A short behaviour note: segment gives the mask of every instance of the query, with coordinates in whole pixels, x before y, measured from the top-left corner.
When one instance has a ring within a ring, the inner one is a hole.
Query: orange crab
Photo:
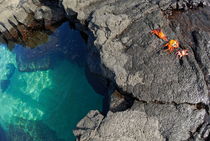
[[[168,48],[165,50],[170,52],[169,53],[173,52],[175,50],[173,49],[179,48],[179,42],[176,40],[171,40],[166,44],[163,46]]]
[[[190,50],[186,49],[182,49],[184,50],[180,50],[176,52],[177,57],[180,59],[184,56],[186,56],[190,53],[187,52]]]
[[[168,41],[167,36],[163,33],[161,29],[155,29],[150,32],[155,35],[161,39],[166,40],[164,41]]]

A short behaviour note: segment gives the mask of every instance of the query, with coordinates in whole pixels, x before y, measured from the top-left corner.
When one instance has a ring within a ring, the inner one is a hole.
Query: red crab
[[[166,40],[164,41],[168,41],[167,36],[163,33],[161,29],[155,29],[150,32],[155,35],[161,39]]]
[[[176,52],[177,57],[180,59],[184,56],[186,56],[190,53],[187,52],[190,50],[186,49],[182,49],[184,50],[180,50]]]
[[[166,46],[167,47],[166,51],[168,51],[170,53],[174,51],[174,49],[179,48],[179,42],[176,40],[171,40],[166,44],[165,43],[164,48]]]

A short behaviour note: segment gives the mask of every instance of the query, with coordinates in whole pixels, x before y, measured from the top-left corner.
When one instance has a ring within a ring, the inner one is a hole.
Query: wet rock
[[[3,37],[6,41],[8,44],[8,41],[15,41],[19,43],[23,44],[28,41],[24,38],[26,38],[26,34],[28,34],[28,32],[34,32],[33,29],[36,29],[36,32],[40,30],[46,29],[51,30],[53,29],[52,25],[58,24],[64,21],[65,19],[65,14],[64,9],[55,3],[53,2],[49,3],[46,5],[39,1],[35,1],[31,0],[25,1],[19,0],[9,1],[3,0],[0,6],[1,10],[0,11],[0,30],[3,35]],[[21,26],[21,28],[18,27]]]

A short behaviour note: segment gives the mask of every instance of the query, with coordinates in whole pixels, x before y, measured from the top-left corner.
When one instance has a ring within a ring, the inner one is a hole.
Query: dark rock
[[[116,83],[117,87],[130,97],[134,98],[143,104],[138,105],[134,104],[132,109],[143,112],[146,116],[156,118],[160,125],[160,129],[157,129],[166,140],[186,140],[192,137],[190,133],[197,133],[197,131],[204,122],[204,117],[208,113],[209,97],[208,93],[209,65],[210,60],[208,42],[210,39],[209,33],[210,13],[209,7],[204,8],[209,5],[209,0],[199,1],[201,0],[190,1],[154,0],[150,1],[142,0],[125,1],[115,0],[111,1],[99,0],[82,1],[74,0],[70,1],[64,0],[63,4],[70,18],[74,18],[71,13],[76,12],[80,23],[85,23],[89,29],[85,31],[89,36],[88,43],[90,51],[89,52],[88,64],[91,71],[108,78]],[[114,140],[115,136],[122,137],[121,130],[131,131],[140,129],[141,126],[130,128],[126,125],[122,126],[119,123],[123,124],[125,122],[135,120],[137,125],[141,123],[134,116],[128,117],[124,121],[122,116],[129,116],[130,110],[113,113],[113,117],[117,116],[117,120],[108,117],[109,115],[104,119],[99,127],[98,131],[93,134],[88,133],[89,137],[87,140],[107,140],[106,136]],[[189,48],[190,55],[181,59],[176,58],[175,54],[168,54],[164,52],[162,46],[166,43],[151,34],[150,31],[156,28],[160,28],[164,30],[169,39],[178,39],[182,49]],[[134,137],[138,141],[137,131],[130,134]],[[115,103],[121,103],[121,99],[117,99]],[[75,27],[81,27],[77,22]],[[206,132],[205,139],[208,135],[208,132]],[[176,14],[175,10],[180,10]],[[84,130],[82,134],[87,134]],[[199,108],[198,104],[203,105]],[[172,14],[170,17],[167,13]],[[110,130],[115,127],[114,131]],[[84,28],[79,29],[84,31]]]
[[[45,25],[45,27],[47,27],[56,23],[59,21],[61,22],[62,21],[65,19],[65,14],[64,10],[56,5],[52,4],[54,5],[44,6],[38,7],[34,13],[36,14],[34,16],[36,20],[43,20]]]
[[[3,92],[6,91],[10,83],[10,80],[0,80],[1,91]]]
[[[111,96],[110,104],[110,108],[109,108],[111,112],[117,112],[124,111],[128,109],[133,105],[133,101],[134,101],[133,99],[125,95],[120,94],[118,91],[115,91]]]
[[[53,1],[47,3],[38,1],[30,0],[25,1],[21,0],[17,0],[9,1],[3,0],[1,3],[0,8],[3,10],[0,10],[1,15],[0,18],[0,32],[4,35],[7,42],[10,41],[14,41],[26,45],[30,46],[32,44],[26,44],[28,43],[30,38],[25,37],[30,33],[36,33],[39,31],[44,29],[53,30],[55,25],[65,21],[65,13],[63,8]]]
[[[109,112],[106,118],[97,111],[91,111],[78,125],[74,133],[79,140],[114,140],[173,140],[203,140],[209,138],[209,133],[205,118],[208,114],[209,99],[210,49],[209,45],[210,35],[209,25],[210,19],[209,0],[181,0],[177,1],[169,0],[135,0],[131,1],[123,0],[63,0],[62,3],[69,19],[74,18],[76,28],[79,28],[88,34],[89,55],[88,60],[89,69],[94,73],[109,79],[128,97],[136,101],[131,108],[132,103],[127,105],[126,97],[118,98],[113,94],[110,110],[116,113]],[[27,39],[26,32],[24,27],[38,27],[33,17],[28,18],[29,14],[35,14],[35,19],[43,22],[45,28],[51,29],[47,26],[63,19],[63,12],[57,4],[62,1],[56,1],[54,6],[50,0],[42,3],[44,1],[24,1],[20,2],[17,0],[12,3],[6,1],[2,4],[5,10],[0,11],[0,31],[4,33],[5,38],[12,40],[20,34],[23,40]],[[186,48],[189,49],[190,55],[179,60],[174,54],[168,54],[164,52],[162,47],[165,42],[150,34],[150,30],[161,27],[170,39],[178,39],[182,49]],[[47,64],[47,58],[43,58],[44,65],[34,62],[32,67],[24,64],[23,59],[19,56],[19,69],[24,70],[41,68]],[[22,24],[21,28],[17,27],[11,34],[11,29],[18,24]],[[3,89],[7,89],[7,80],[3,80]],[[12,7],[8,12],[7,7]],[[36,3],[45,4],[40,6]],[[56,10],[61,10],[57,14]]]
[[[8,69],[6,76],[7,79],[10,79],[14,73],[16,68],[15,68],[14,64],[7,64],[6,67],[7,71]]]

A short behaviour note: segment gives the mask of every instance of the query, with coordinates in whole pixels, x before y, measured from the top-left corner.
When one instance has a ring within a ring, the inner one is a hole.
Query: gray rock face
[[[125,95],[137,100],[130,110],[126,110],[123,112],[116,107],[125,101],[112,96],[110,110],[115,112],[106,116],[100,123],[94,132],[76,130],[77,134],[78,140],[101,140],[105,141],[121,139],[122,140],[174,140],[178,141],[191,139],[194,140],[203,140],[208,137],[207,122],[205,117],[208,117],[207,108],[209,104],[209,77],[210,47],[209,49],[210,33],[209,27],[210,12],[209,7],[203,8],[210,5],[208,0],[201,1],[197,0],[193,1],[135,0],[130,1],[122,0],[113,0],[108,1],[102,0],[81,1],[77,0],[64,0],[63,5],[70,18],[76,12],[81,23],[88,23],[89,33],[89,64],[90,70],[103,75],[116,83],[118,89],[122,90]],[[150,31],[157,28],[161,28],[170,39],[177,39],[180,43],[182,49],[189,49],[189,56],[178,59],[174,53],[168,54],[164,51],[163,45],[166,43],[150,33]],[[161,134],[161,136],[152,136],[148,139],[149,132],[142,122],[145,116],[148,119],[154,119],[146,123],[149,127],[151,122],[158,121],[152,128],[157,135]],[[134,121],[137,126],[133,126],[132,121]],[[84,134],[87,138],[82,138]],[[182,11],[177,12],[174,9]],[[135,118],[138,114],[139,118]],[[203,124],[204,128],[200,128]],[[170,17],[167,13],[171,14]]]
[[[58,23],[64,20],[65,18],[65,13],[63,8],[58,5],[54,4],[54,2],[49,3],[45,5],[38,0],[11,0],[13,1],[2,0],[0,4],[0,26],[1,40],[7,40],[4,42],[13,41],[17,41],[23,43],[20,41],[26,42],[26,36],[29,36],[27,32],[35,32],[30,30],[36,29],[37,32],[40,29],[47,29],[54,24]]]
[[[118,89],[124,93],[125,97],[129,97],[135,101],[132,107],[130,103],[123,98],[118,98],[113,95],[111,100],[110,111],[107,116],[103,116],[97,111],[92,111],[83,119],[78,123],[77,128],[74,133],[77,137],[78,141],[143,141],[170,140],[174,141],[189,140],[203,140],[209,138],[208,116],[207,107],[209,106],[210,58],[210,6],[208,0],[181,0],[177,1],[169,0],[108,0],[63,0],[62,3],[69,19],[77,17],[76,27],[82,30],[86,29],[80,25],[86,23],[88,29],[84,30],[89,36],[88,42],[89,48],[89,67],[92,72],[100,74],[116,83]],[[39,21],[43,21],[45,27],[55,22],[62,20],[63,10],[57,7],[52,8],[48,0],[43,7],[36,4],[40,2],[39,0],[33,0],[25,1],[15,0],[11,2],[1,1],[2,5],[8,9],[0,11],[0,31],[4,33],[7,32],[14,38],[16,33],[23,30],[19,27],[16,32],[9,32],[13,27],[19,24],[28,27],[33,27],[33,18]],[[150,33],[150,31],[157,28],[161,28],[170,39],[175,39],[179,40],[182,49],[189,49],[189,56],[178,59],[174,53],[168,54],[164,51],[163,46],[166,42],[159,39]],[[36,17],[28,18],[29,14],[34,14]],[[181,10],[177,12],[174,10]]]
[[[99,111],[90,111],[85,118],[84,118],[77,124],[77,128],[78,129],[74,130],[74,135],[78,137],[79,140],[83,141],[87,141],[93,137],[94,137],[94,135],[97,130],[97,129],[101,123],[104,117],[105,116],[101,115]]]
[[[84,136],[79,136],[79,141],[159,141],[163,140],[163,138],[158,130],[159,128],[159,124],[158,120],[154,117],[149,117],[143,112],[142,112],[135,110],[129,110],[131,111],[120,112],[113,114],[112,112],[108,113],[107,117],[100,123],[100,126],[95,126],[97,127],[93,126],[96,125],[98,121],[98,118],[92,126],[92,122],[93,118],[89,119],[90,117],[89,115],[93,113],[93,111],[90,112],[87,117],[84,118],[78,125],[81,129],[81,124],[83,129],[88,127],[88,128],[83,135],[86,135],[84,139]],[[79,132],[80,129],[76,129],[75,133]],[[95,110],[94,114],[98,114],[97,110],[96,112]],[[77,135],[78,137],[78,134],[74,134]],[[86,119],[86,121],[83,120]]]
[[[194,133],[199,126],[203,123],[206,112],[204,109],[198,110],[195,105],[182,104],[178,105],[166,104],[160,104],[152,103],[146,104],[138,102],[135,102],[132,108],[133,109],[145,112],[149,117],[152,116],[156,117],[160,123],[160,130],[161,134],[169,140],[172,141],[177,141],[186,140],[190,137],[190,133]]]
[[[208,103],[208,98],[206,86],[202,72],[193,56],[189,56],[191,60],[183,59],[183,64],[180,66],[180,60],[176,59],[176,56],[172,54],[168,55],[163,51],[161,49],[163,42],[148,33],[153,29],[159,27],[164,27],[166,33],[173,38],[177,38],[174,33],[170,28],[167,19],[160,10],[156,10],[145,16],[140,17],[136,22],[131,23],[132,15],[127,15],[119,13],[119,15],[113,14],[114,12],[111,7],[105,6],[100,9],[93,14],[90,22],[89,27],[93,32],[96,38],[94,43],[100,50],[100,56],[104,66],[113,72],[115,76],[115,80],[118,86],[122,88],[125,92],[131,93],[140,100],[149,101],[156,101],[183,103],[185,102],[190,103],[200,103],[198,102]],[[135,19],[137,15],[133,15]],[[153,26],[149,23],[155,24]],[[122,7],[120,4],[118,7]],[[119,21],[113,19],[119,19]],[[126,28],[126,32],[122,32],[125,30]]]

